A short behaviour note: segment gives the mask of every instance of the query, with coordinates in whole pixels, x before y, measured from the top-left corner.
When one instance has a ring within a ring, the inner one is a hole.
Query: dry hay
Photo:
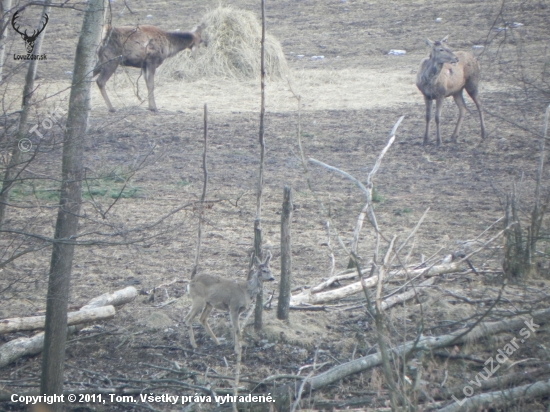
[[[261,25],[255,15],[248,11],[227,7],[218,7],[204,16],[201,24],[206,25],[202,35],[208,47],[201,45],[195,59],[187,53],[181,53],[166,61],[159,69],[159,79],[174,79],[190,81],[213,77],[222,78],[230,78],[242,80],[258,78],[260,74],[261,46]],[[278,79],[287,77],[289,71],[286,59],[279,41],[274,37],[266,33],[265,48],[265,67],[267,76],[272,79]]]

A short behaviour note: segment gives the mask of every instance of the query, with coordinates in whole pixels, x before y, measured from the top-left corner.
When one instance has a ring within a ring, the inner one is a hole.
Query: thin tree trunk
[[[281,275],[279,297],[277,311],[277,318],[281,320],[288,320],[288,316],[290,303],[291,289],[292,258],[291,251],[291,233],[290,229],[292,216],[292,192],[290,187],[285,186],[284,191],[284,198],[281,217]]]
[[[38,64],[38,60],[31,60],[27,71],[22,101],[22,109],[17,132],[14,140],[10,160],[6,168],[0,195],[0,228],[3,224],[5,219],[7,206],[9,202],[9,194],[13,184],[26,164],[21,158],[21,150],[18,143],[27,133],[27,124],[30,112],[31,105],[31,100],[35,89],[34,85]],[[36,41],[33,54],[40,54],[42,44],[46,29],[46,27]],[[44,21],[44,15],[50,12],[50,8],[51,0],[45,0],[44,7],[41,17],[41,22]],[[1,62],[0,63],[0,69],[2,69]],[[7,0],[9,1],[11,7],[11,0]]]
[[[262,261],[261,244],[262,246],[261,217],[261,205],[263,186],[264,162],[265,153],[264,130],[265,104],[265,1],[261,0],[262,20],[261,56],[261,99],[260,122],[259,138],[260,146],[260,167],[257,198],[257,210],[254,225],[254,239],[255,255]],[[256,331],[261,330],[262,326],[263,302],[263,288],[258,294],[256,298],[254,327]]]
[[[67,310],[70,280],[75,245],[72,240],[77,233],[81,203],[81,191],[83,171],[83,141],[86,133],[90,108],[90,87],[103,20],[104,0],[89,0],[76,51],[73,79],[73,84],[70,95],[68,117],[64,139],[62,165],[62,178],[60,204],[54,237],[57,241],[53,244],[47,298],[44,351],[41,381],[41,393],[50,395],[63,393],[63,377],[67,322]],[[53,411],[60,411],[62,404],[55,404]]]
[[[5,50],[7,41],[7,37],[9,22],[9,17],[8,13],[12,7],[12,0],[1,0],[0,3],[1,11],[0,9],[0,14],[2,17],[0,29],[0,83],[3,78],[3,71],[5,59]]]

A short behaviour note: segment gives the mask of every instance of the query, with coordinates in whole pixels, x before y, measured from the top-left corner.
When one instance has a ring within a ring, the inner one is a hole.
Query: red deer
[[[272,254],[268,254],[264,262],[260,262],[258,258],[254,259],[258,267],[248,281],[235,281],[208,274],[203,274],[191,279],[188,288],[193,303],[189,313],[185,318],[185,322],[189,330],[190,343],[193,348],[197,348],[191,322],[200,313],[200,322],[217,345],[219,345],[219,341],[208,324],[208,317],[213,308],[229,312],[232,326],[235,353],[238,354],[240,350],[239,340],[240,336],[239,315],[249,308],[252,301],[263,287],[263,281],[274,281],[269,264]]]
[[[190,49],[195,53],[202,40],[203,24],[191,32],[166,32],[158,28],[151,26],[123,27],[115,27],[105,26],[104,31],[105,36],[98,52],[99,62],[94,71],[94,76],[99,75],[96,81],[110,112],[115,111],[107,95],[105,88],[106,83],[116,70],[119,65],[141,68],[148,90],[149,110],[157,111],[154,96],[154,77],[156,69],[161,65],[166,58],[171,57],[183,50]]]
[[[458,137],[466,108],[463,96],[463,90],[465,89],[477,106],[480,118],[482,140],[486,135],[484,121],[481,105],[478,94],[478,87],[480,79],[480,66],[476,58],[470,53],[460,51],[453,53],[446,45],[447,37],[439,41],[426,40],[427,45],[432,49],[429,57],[422,60],[418,74],[416,84],[419,90],[423,93],[426,107],[426,127],[423,144],[428,143],[432,107],[432,101],[436,99],[436,106],[435,119],[437,131],[437,145],[441,145],[440,128],[440,118],[443,102],[446,97],[453,96],[455,102],[459,109],[459,115],[456,127],[451,137],[452,142],[456,142]]]

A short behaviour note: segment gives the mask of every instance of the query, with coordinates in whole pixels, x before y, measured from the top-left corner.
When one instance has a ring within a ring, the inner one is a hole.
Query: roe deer
[[[235,353],[238,354],[240,350],[239,339],[240,335],[239,320],[239,315],[248,309],[250,305],[263,286],[262,282],[274,280],[269,265],[271,254],[270,252],[263,263],[255,256],[257,268],[248,281],[240,280],[230,280],[207,274],[203,274],[191,279],[188,288],[192,301],[191,309],[185,318],[185,322],[189,330],[190,343],[193,348],[197,348],[191,323],[197,314],[201,313],[199,320],[216,344],[219,345],[219,341],[208,324],[208,317],[213,308],[229,312],[232,325],[232,332],[234,340]]]
[[[110,112],[115,111],[107,95],[105,88],[106,83],[116,70],[119,65],[141,68],[148,90],[149,110],[157,111],[154,96],[154,77],[156,69],[161,65],[166,58],[171,57],[183,50],[191,49],[194,55],[198,46],[203,42],[202,35],[203,25],[196,27],[192,32],[167,32],[153,26],[121,27],[105,26],[103,42],[98,52],[99,62],[94,71],[94,76],[98,75],[97,84]]]
[[[453,96],[455,102],[459,109],[459,117],[451,139],[455,143],[458,137],[466,107],[463,96],[463,89],[465,89],[477,106],[480,118],[482,139],[486,137],[484,121],[481,105],[478,95],[478,87],[480,79],[480,67],[476,58],[470,53],[459,51],[454,53],[445,45],[448,35],[440,41],[425,40],[427,44],[432,49],[429,57],[422,60],[417,77],[416,85],[424,96],[426,108],[426,127],[423,144],[428,144],[432,105],[432,101],[436,99],[436,107],[435,118],[437,133],[437,145],[441,145],[440,128],[440,118],[443,102],[446,97]]]

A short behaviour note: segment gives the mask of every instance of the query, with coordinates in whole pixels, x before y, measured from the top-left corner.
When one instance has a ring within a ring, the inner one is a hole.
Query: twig
[[[290,410],[290,412],[295,412],[298,405],[300,401],[303,390],[306,383],[311,376],[312,376],[315,370],[314,368],[303,381],[300,386],[298,392],[296,396],[296,399],[293,404]]]
[[[204,209],[208,180],[208,173],[206,159],[207,152],[208,132],[208,109],[207,104],[204,104],[204,139],[203,160],[202,164],[204,180],[203,178],[203,188],[200,202],[197,241],[197,245],[194,263],[193,268],[191,272],[191,279],[194,278],[198,270],[199,259],[202,239],[202,224],[204,217],[205,207]]]

